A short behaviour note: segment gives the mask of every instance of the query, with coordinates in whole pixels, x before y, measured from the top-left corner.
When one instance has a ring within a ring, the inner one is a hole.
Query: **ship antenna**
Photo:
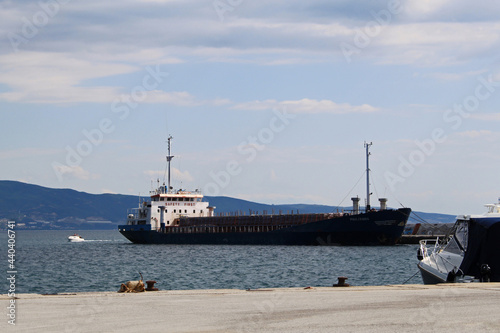
[[[171,185],[171,176],[170,167],[170,163],[174,156],[171,155],[171,140],[174,138],[170,135],[169,134],[168,141],[168,156],[166,156],[166,157],[168,164],[168,184],[167,193],[170,193]]]
[[[366,150],[366,184],[367,188],[366,205],[366,211],[367,213],[370,209],[370,195],[371,197],[370,188],[369,175],[370,171],[369,166],[369,154],[370,156],[369,148],[372,144],[372,142],[368,143],[365,140],[364,145],[364,146]]]

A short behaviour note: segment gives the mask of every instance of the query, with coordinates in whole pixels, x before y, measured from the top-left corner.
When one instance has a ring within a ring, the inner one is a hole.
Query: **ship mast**
[[[370,175],[369,162],[369,154],[370,156],[369,148],[372,144],[372,142],[368,143],[365,140],[364,145],[364,146],[366,150],[366,184],[367,188],[366,203],[366,211],[367,213],[370,209],[370,197],[371,195],[370,190],[369,173]]]
[[[168,164],[168,184],[167,193],[170,193],[171,186],[170,182],[171,178],[170,165],[170,163],[174,156],[171,155],[171,140],[174,138],[170,135],[169,134],[168,141],[168,154],[166,157]]]

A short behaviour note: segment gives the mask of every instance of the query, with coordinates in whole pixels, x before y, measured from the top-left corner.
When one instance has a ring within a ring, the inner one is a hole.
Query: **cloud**
[[[369,46],[359,51],[359,56],[375,59],[378,64],[410,64],[422,66],[448,66],[465,62],[470,59],[487,55],[495,50],[500,39],[500,24],[495,22],[473,23],[424,22],[420,23],[392,24],[388,25],[381,34],[373,38]]]
[[[267,110],[277,108],[286,108],[287,112],[294,113],[303,113],[307,114],[318,113],[344,114],[351,113],[368,113],[378,111],[379,109],[368,104],[356,105],[352,105],[348,103],[336,103],[330,100],[317,100],[304,98],[300,100],[291,100],[283,101],[269,100],[248,102],[234,105],[231,109],[242,110]]]
[[[0,99],[9,102],[62,104],[75,103],[111,103],[124,94],[131,94],[135,87],[142,87],[145,78],[149,72],[136,65],[127,65],[110,61],[106,61],[103,57],[91,56],[86,60],[71,54],[62,53],[26,52],[19,52],[14,54],[0,56],[0,69],[3,74],[0,78],[0,82],[9,87],[9,91],[0,93]],[[223,105],[230,101],[224,99],[206,100],[199,100],[187,92],[167,92],[159,90],[149,91],[145,88],[147,96],[140,102],[147,103],[161,103],[182,106]],[[89,82],[97,82],[101,79],[120,75],[131,74],[143,71],[142,77],[137,79],[137,84],[134,88],[126,88],[122,86],[106,86]],[[130,57],[140,57],[139,53]],[[151,58],[145,57],[147,63]]]
[[[198,99],[194,96],[187,92],[167,92],[155,90],[155,91],[148,92],[148,97],[143,102],[150,103],[162,103],[171,104],[179,106],[193,106],[212,105],[217,106],[229,104],[231,102],[227,99],[201,100]]]
[[[438,12],[445,6],[451,2],[455,2],[448,0],[408,0],[404,5],[405,12],[415,17],[418,17],[426,15],[430,15],[434,14]]]
[[[183,172],[176,168],[171,168],[171,179],[177,182],[190,182],[194,181],[194,179],[188,170]],[[152,178],[162,180],[163,178],[166,182],[166,172],[164,171],[152,170],[146,170],[148,171],[144,171],[144,174]]]
[[[220,21],[212,2],[165,0],[128,0],[118,3],[89,0],[84,3],[72,2],[62,4],[46,23],[37,27],[37,33],[19,46],[20,51],[15,53],[7,37],[0,40],[0,84],[7,86],[0,94],[0,100],[11,102],[60,104],[67,103],[111,103],[119,94],[128,93],[126,75],[130,75],[130,80],[147,65],[215,62],[253,64],[275,66],[297,64],[345,62],[340,45],[347,43],[356,46],[356,36],[363,33],[369,23],[376,22],[375,14],[388,9],[387,1],[374,1],[360,9],[359,5],[344,1],[277,1],[271,6],[265,1],[233,2],[233,10],[226,13],[224,22]],[[366,46],[359,48],[354,57],[381,65],[404,64],[416,66],[448,66],[495,55],[500,41],[500,23],[491,17],[496,10],[494,2],[481,1],[471,4],[463,0],[451,1],[447,0],[425,1],[412,0],[404,4],[402,12],[393,15],[380,28],[380,33],[370,37]],[[34,22],[35,13],[44,13],[41,4],[6,2],[0,14],[0,32],[23,35],[23,25]],[[181,106],[224,105],[229,103],[227,99],[201,100],[181,88],[173,91],[153,91],[145,102],[171,104]],[[301,112],[370,112],[370,105],[354,106],[305,99],[298,101],[290,101],[289,107]],[[455,80],[461,77],[455,73],[436,72],[435,77],[444,80]],[[472,15],[475,19],[467,21],[467,15]]]
[[[76,58],[70,55],[61,53],[27,52],[0,56],[0,68],[3,74],[0,78],[0,82],[10,87],[10,91],[0,94],[0,99],[12,102],[59,103],[84,102],[88,101],[99,102],[108,102],[120,92],[116,87],[108,87],[96,85],[90,86],[81,86],[87,80],[94,79],[137,71],[137,67],[128,65],[98,62],[92,62],[88,60]]]
[[[478,114],[471,114],[470,117],[471,119],[484,120],[482,121],[495,122],[500,121],[500,113],[480,113]]]
[[[69,166],[60,164],[56,164],[54,165],[53,166],[54,170],[58,175],[59,177],[66,176],[82,180],[93,180],[98,179],[101,177],[100,176],[96,174],[92,174],[88,171],[79,166]]]
[[[488,0],[479,0],[472,3],[467,0],[409,0],[404,2],[404,18],[407,20],[434,21],[439,22],[454,22],[458,21],[479,22],[493,21],[497,19],[495,16],[495,3]]]
[[[456,81],[471,77],[476,77],[481,75],[485,73],[487,71],[485,70],[476,70],[478,71],[460,72],[437,72],[421,74],[415,74],[415,76],[435,78],[435,79],[445,81]]]
[[[487,130],[469,130],[471,131],[465,131],[457,134],[460,137],[472,139],[483,138],[492,138],[492,136],[497,133]]]

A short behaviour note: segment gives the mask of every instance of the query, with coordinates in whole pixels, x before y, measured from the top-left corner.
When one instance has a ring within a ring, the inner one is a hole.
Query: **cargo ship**
[[[139,207],[128,210],[127,224],[118,226],[119,232],[131,242],[141,244],[222,244],[245,245],[394,245],[400,239],[411,211],[411,208],[387,209],[386,205],[387,199],[381,197],[379,210],[370,207],[369,148],[373,143],[365,143],[366,155],[366,171],[367,191],[366,204],[363,211],[359,204],[360,198],[354,196],[352,209],[328,213],[309,213],[305,214],[295,213],[248,214],[238,213],[230,214],[226,213],[216,214],[215,209],[203,200],[203,194],[199,191],[174,190],[170,185],[170,162],[175,157],[171,155],[171,136],[168,137],[168,183],[160,185],[150,193],[150,200],[142,202]]]

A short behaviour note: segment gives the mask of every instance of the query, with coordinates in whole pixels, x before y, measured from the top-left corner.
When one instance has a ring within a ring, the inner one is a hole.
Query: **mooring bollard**
[[[146,281],[147,286],[146,291],[158,291],[158,288],[155,288],[154,285],[157,281],[151,280],[147,280],[149,281]]]
[[[350,285],[344,282],[349,278],[345,277],[338,277],[338,283],[333,285],[333,287],[349,287]]]

